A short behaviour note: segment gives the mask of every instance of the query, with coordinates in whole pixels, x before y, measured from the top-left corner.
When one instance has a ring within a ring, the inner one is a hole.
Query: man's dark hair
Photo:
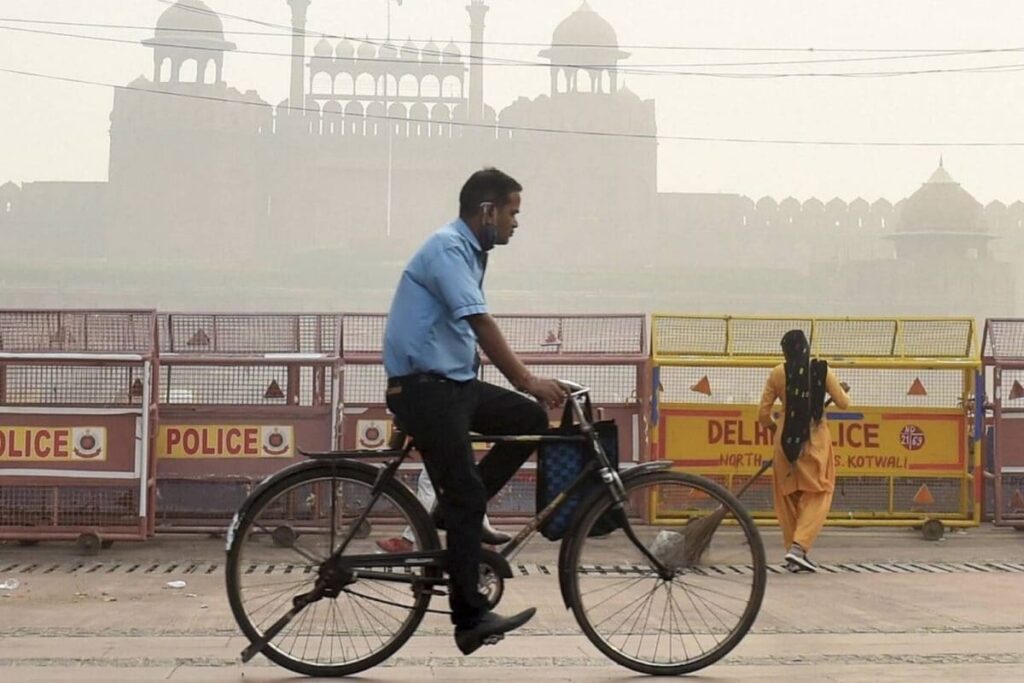
[[[460,212],[460,217],[465,218],[473,216],[479,209],[481,203],[490,202],[500,206],[505,204],[512,193],[521,192],[523,188],[517,181],[505,173],[495,168],[486,168],[474,173],[464,184],[459,194]]]

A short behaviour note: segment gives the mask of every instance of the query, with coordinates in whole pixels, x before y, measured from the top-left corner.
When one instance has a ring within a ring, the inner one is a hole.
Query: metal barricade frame
[[[156,381],[159,370],[155,310],[0,310],[0,416],[9,425],[0,429],[0,538],[32,543],[41,540],[75,539],[89,553],[114,540],[143,540],[153,534],[152,427],[158,404]]]
[[[991,400],[981,391],[979,397],[985,396],[985,402],[979,401],[979,422],[989,422],[992,428],[991,449],[987,462],[992,468],[986,474],[991,480],[993,522],[997,525],[1024,529],[1024,399],[1024,319],[990,318],[985,321],[982,349],[984,372],[981,376],[982,384],[991,376]]]
[[[852,387],[853,406],[847,411],[829,410],[837,461],[836,497],[828,524],[848,526],[918,526],[936,518],[946,526],[973,526],[979,522],[981,490],[979,443],[973,437],[973,395],[979,359],[973,319],[924,317],[872,318],[794,316],[789,317],[657,314],[652,317],[653,421],[658,424],[651,438],[658,457],[672,459],[735,490],[774,451],[769,433],[757,425],[757,406],[770,368],[783,361],[779,341],[788,329],[803,329],[812,343],[812,354],[825,359]],[[770,472],[743,496],[760,523],[774,523]],[[652,507],[652,516],[665,520],[676,515]],[[681,447],[686,455],[673,458],[673,449]]]
[[[300,458],[297,449],[322,450],[335,447],[339,423],[341,316],[334,313],[161,313],[159,319],[162,370],[159,387],[163,398],[156,442],[157,489],[157,531],[218,533],[224,530],[238,507],[258,481]]]

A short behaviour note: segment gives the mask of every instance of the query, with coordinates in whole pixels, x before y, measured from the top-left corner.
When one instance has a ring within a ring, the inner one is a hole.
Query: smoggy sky
[[[892,142],[1024,142],[1021,120],[1024,86],[1024,4],[1018,0],[795,1],[590,0],[590,5],[616,27],[621,45],[632,54],[623,68],[686,72],[692,75],[623,74],[620,79],[643,98],[656,98],[659,134],[666,136]],[[752,196],[891,199],[907,196],[927,178],[943,154],[948,171],[981,201],[1024,199],[1024,145],[981,147],[883,147],[699,142],[664,139],[659,146],[661,191],[741,193]],[[105,180],[111,89],[0,73],[0,180]],[[123,85],[153,69],[150,50],[142,46],[0,30],[0,67]],[[122,29],[10,23],[15,18],[151,27],[168,5],[155,0],[0,0],[0,25],[140,41],[152,35],[151,29]],[[491,0],[486,39],[499,42],[546,43],[558,22],[579,6],[580,0]],[[406,39],[469,40],[465,0],[409,0],[391,6],[391,33],[396,44]],[[313,0],[309,13],[309,31],[377,38],[386,35],[386,1]],[[234,53],[225,58],[225,80],[240,90],[255,89],[274,104],[288,96],[288,57]],[[492,65],[485,68],[485,100],[499,110],[521,94],[531,98],[549,90],[548,68]],[[290,23],[287,0],[207,0],[212,9],[276,24]],[[286,53],[291,49],[288,36],[237,35],[231,31],[281,31],[225,17],[226,36],[242,49]],[[881,72],[989,67],[1006,66],[1000,70],[877,77],[749,77],[753,74]],[[538,45],[488,45],[488,58],[540,61]],[[677,50],[632,47],[653,46],[816,48],[816,52]],[[712,63],[882,57],[886,60],[712,67]],[[909,50],[986,50],[1004,51],[924,57]],[[709,77],[691,72],[744,75],[740,78]],[[838,48],[871,52],[829,52]]]

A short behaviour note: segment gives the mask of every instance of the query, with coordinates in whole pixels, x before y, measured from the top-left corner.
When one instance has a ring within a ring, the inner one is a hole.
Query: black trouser
[[[496,494],[516,472],[537,446],[533,443],[501,443],[494,445],[477,466],[469,436],[470,431],[493,435],[539,434],[547,430],[548,420],[545,410],[536,402],[520,394],[480,381],[456,382],[428,374],[389,379],[387,404],[405,430],[413,436],[438,495],[439,508],[447,533],[452,621],[457,628],[472,628],[489,608],[478,587],[482,526],[487,500]]]

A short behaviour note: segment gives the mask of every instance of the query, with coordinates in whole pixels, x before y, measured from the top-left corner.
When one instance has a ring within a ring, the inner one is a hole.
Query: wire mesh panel
[[[386,373],[383,365],[379,363],[372,364],[349,364],[345,366],[343,381],[343,402],[347,406],[384,403],[387,380]]]
[[[984,337],[985,339],[983,352],[986,359],[1011,361],[1024,359],[1024,319],[990,319],[986,321]]]
[[[343,329],[342,348],[344,356],[355,353],[380,353],[383,348],[384,334],[387,316],[383,314],[345,314],[343,318]]]
[[[546,316],[498,315],[496,320],[506,339],[515,352],[525,354],[562,354],[617,355],[645,354],[645,320],[643,315],[623,316]]]
[[[825,356],[885,357],[894,355],[897,324],[896,320],[820,320],[815,322],[813,333],[813,352]]]
[[[0,310],[0,351],[18,353],[130,353],[141,354],[150,353],[154,345],[153,326],[155,315],[152,311],[22,311]]]
[[[818,318],[701,317],[661,315],[653,318],[654,337],[652,349],[655,357],[715,356],[719,355],[734,356],[781,357],[780,340],[786,332],[793,329],[802,329],[811,342],[813,353],[825,357],[874,358],[891,358],[910,357],[944,359],[970,358],[974,352],[974,321],[970,319]]]
[[[906,356],[933,358],[962,358],[972,355],[974,346],[974,320],[950,320],[903,320],[900,326],[902,354]]]
[[[286,393],[288,386],[288,366],[274,365],[270,366],[248,365],[235,366],[225,365],[199,366],[175,363],[163,365],[161,369],[161,403],[166,405],[187,404],[251,406],[255,405],[282,406],[287,404]]]
[[[569,380],[591,388],[591,400],[600,404],[624,404],[637,402],[637,367],[629,365],[587,365],[583,364],[569,365],[533,365],[528,364],[527,368],[536,375]],[[482,370],[481,380],[511,389],[511,385],[495,366],[485,365]]]
[[[335,314],[213,314],[171,313],[159,315],[160,346],[162,353],[187,354],[239,354],[246,355],[288,353],[338,354],[340,316]]]
[[[3,365],[6,374],[4,391],[0,391],[0,405],[102,406],[109,407],[136,405],[142,403],[145,369],[140,365],[115,365],[29,364],[11,362]]]
[[[852,405],[847,409],[829,408],[828,419],[838,477],[832,512],[833,520],[916,519],[940,516],[944,519],[972,521],[971,503],[974,493],[968,472],[971,425],[970,408],[978,359],[974,350],[974,324],[970,319],[735,318],[724,316],[655,316],[652,348],[659,453],[685,469],[722,479],[735,488],[747,480],[774,452],[772,432],[759,423],[758,407],[772,368],[782,362],[780,337],[791,328],[805,330],[815,355],[829,360],[831,372],[851,386]],[[755,513],[770,517],[773,503],[769,476],[749,489],[744,498]],[[778,420],[779,402],[770,407],[773,417]]]

